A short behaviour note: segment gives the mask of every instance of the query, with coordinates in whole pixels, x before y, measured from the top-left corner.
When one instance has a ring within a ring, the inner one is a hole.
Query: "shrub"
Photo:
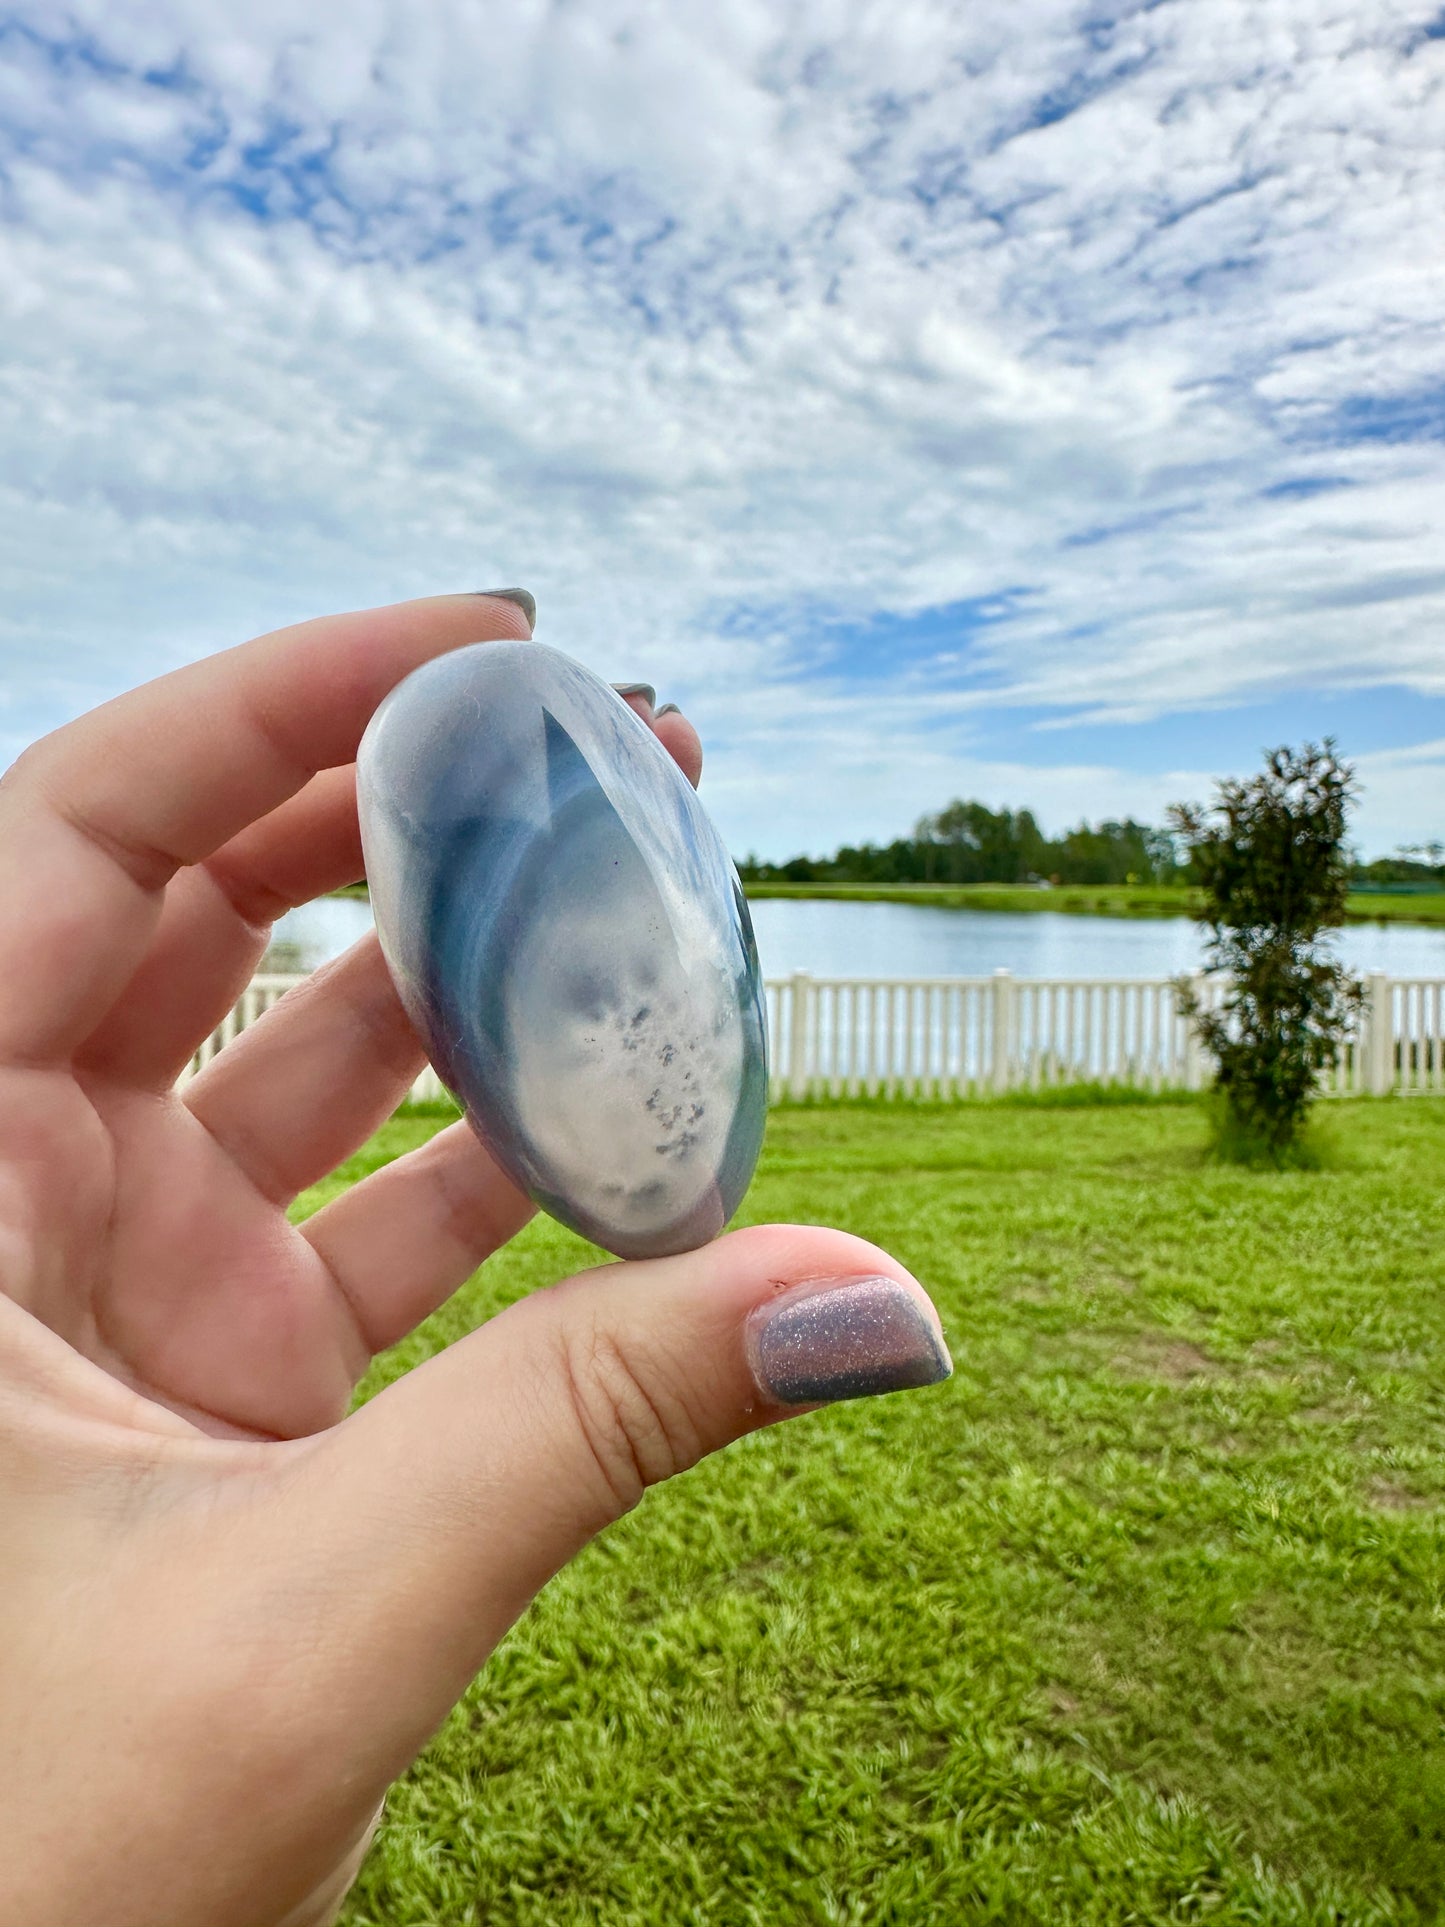
[[[1295,751],[1282,747],[1267,754],[1264,772],[1246,781],[1223,781],[1211,809],[1179,804],[1170,811],[1171,824],[1185,843],[1205,901],[1198,918],[1210,928],[1206,967],[1228,974],[1229,986],[1219,1008],[1209,1008],[1186,981],[1179,984],[1180,1008],[1217,1064],[1216,1087],[1223,1103],[1216,1147],[1230,1160],[1282,1164],[1298,1161],[1300,1136],[1323,1069],[1333,1064],[1352,1031],[1363,999],[1362,987],[1323,946],[1323,934],[1342,923],[1349,879],[1345,844],[1348,810],[1356,792],[1353,768],[1339,761],[1332,740]]]

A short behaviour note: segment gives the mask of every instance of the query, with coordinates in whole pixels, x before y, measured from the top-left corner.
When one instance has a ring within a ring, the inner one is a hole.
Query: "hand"
[[[0,1925],[17,1927],[303,1927],[332,1919],[362,1857],[384,1794],[545,1579],[656,1482],[808,1401],[930,1381],[948,1370],[932,1307],[886,1255],[838,1232],[780,1227],[744,1230],[685,1257],[611,1267],[533,1295],[345,1418],[350,1392],[371,1358],[436,1308],[532,1211],[461,1123],[357,1185],[297,1229],[285,1206],[365,1140],[404,1095],[422,1060],[371,937],[289,995],[178,1093],[175,1078],[249,980],[276,914],[361,874],[352,761],[364,724],[389,687],[427,658],[480,639],[529,634],[513,601],[456,595],[306,623],[184,669],[103,707],[27,751],[0,784],[0,1800]],[[694,781],[701,755],[690,725],[632,698]]]

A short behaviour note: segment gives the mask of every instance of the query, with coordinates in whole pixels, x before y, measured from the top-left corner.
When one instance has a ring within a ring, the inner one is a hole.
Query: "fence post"
[[[992,1059],[990,1085],[994,1091],[1004,1091],[1009,1087],[1013,1037],[1014,984],[1011,972],[1003,967],[994,972],[992,988]]]
[[[1368,1094],[1383,1095],[1392,1090],[1395,1082],[1393,1018],[1390,979],[1386,973],[1376,971],[1368,976],[1365,1016],[1364,1088]]]
[[[796,1100],[806,1097],[808,1088],[807,1029],[811,977],[807,971],[796,971],[790,981],[789,1069],[788,1085],[789,1095]]]
[[[1192,1018],[1185,1018],[1185,1088],[1194,1092],[1204,1087],[1206,1073],[1206,1055]],[[1188,973],[1189,984],[1201,1011],[1209,994],[1207,974],[1203,969],[1198,968]]]

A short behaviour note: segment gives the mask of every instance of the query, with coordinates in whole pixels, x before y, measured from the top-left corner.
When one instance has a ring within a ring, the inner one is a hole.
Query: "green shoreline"
[[[1186,917],[1194,913],[1200,900],[1193,890],[1152,885],[1059,886],[1051,888],[1023,885],[936,885],[810,884],[755,882],[744,885],[749,900],[776,898],[921,904],[933,907],[994,912],[1050,912],[1077,915],[1152,918]],[[1445,928],[1445,892],[1417,893],[1356,893],[1347,901],[1347,923],[1395,922]]]
[[[1086,916],[1165,918],[1193,915],[1199,903],[1196,893],[1187,889],[1148,885],[1062,886],[1050,888],[1022,885],[939,885],[755,882],[744,885],[751,901],[774,899],[904,903],[938,908],[998,912],[1049,912]],[[1346,909],[1347,923],[1398,923],[1445,928],[1445,893],[1380,893],[1352,894]],[[365,898],[368,893],[364,883],[333,891],[336,896]]]

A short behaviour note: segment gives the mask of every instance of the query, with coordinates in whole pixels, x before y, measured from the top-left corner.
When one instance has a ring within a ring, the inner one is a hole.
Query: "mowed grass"
[[[1150,884],[1062,885],[1048,889],[1023,884],[930,884],[802,883],[753,881],[744,886],[749,901],[780,898],[909,903],[934,907],[997,912],[1049,912],[1092,916],[1169,918],[1193,915],[1202,906],[1202,895],[1188,887]],[[1349,923],[1394,922],[1445,926],[1445,891],[1357,892],[1349,896],[1344,919]],[[340,896],[368,897],[367,885],[360,883],[331,893]]]
[[[1192,915],[1202,906],[1201,894],[1186,887],[1150,884],[1062,885],[1048,889],[1023,884],[805,884],[771,882],[750,882],[745,886],[748,899],[784,898],[896,902],[945,908],[1011,912],[1048,912],[1094,916],[1168,918]],[[1347,923],[1396,922],[1430,925],[1445,925],[1445,891],[1359,892],[1349,896],[1344,918]]]
[[[595,1923],[1422,1922],[1445,1918],[1445,1248],[1445,1103],[1424,1099],[1331,1106],[1326,1169],[1270,1175],[1207,1166],[1205,1113],[1195,1104],[824,1106],[778,1110],[746,1217],[837,1223],[893,1249],[937,1296],[957,1364],[953,1381],[931,1391],[836,1407],[752,1438],[659,1491],[549,1587],[398,1790],[345,1918],[349,1927]],[[423,1330],[376,1365],[368,1391],[523,1292],[589,1261],[587,1246],[538,1221]],[[401,1117],[307,1205],[424,1137],[439,1120]]]

